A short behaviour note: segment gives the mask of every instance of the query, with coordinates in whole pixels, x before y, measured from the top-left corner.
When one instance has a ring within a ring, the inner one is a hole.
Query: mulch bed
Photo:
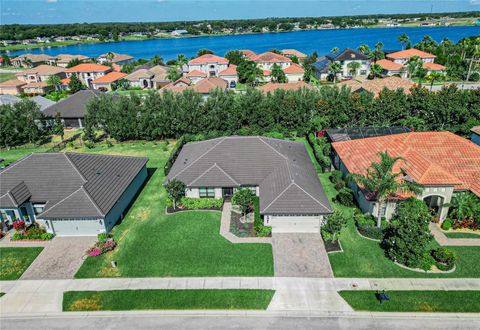
[[[235,212],[231,212],[230,231],[233,234],[238,237],[256,237],[255,235],[254,228],[254,224],[252,223],[242,223],[240,220],[241,216],[242,215]]]
[[[330,241],[324,240],[324,242],[327,253],[332,252],[340,252],[344,250],[342,249],[339,241]]]

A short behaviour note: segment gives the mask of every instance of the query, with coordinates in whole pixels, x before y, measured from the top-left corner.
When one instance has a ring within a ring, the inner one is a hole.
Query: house
[[[382,66],[382,75],[387,76],[396,76],[400,77],[405,78],[407,77],[408,73],[407,65],[401,64],[387,59],[377,60],[376,64]],[[430,62],[423,62],[422,67],[427,70],[427,74],[430,74],[432,72],[437,72],[442,74],[446,74],[446,67],[442,65]]]
[[[113,84],[126,77],[128,75],[127,74],[120,72],[112,71],[103,76],[92,81],[93,90],[94,89],[104,92],[113,90]]]
[[[101,233],[110,231],[116,223],[124,214],[147,178],[147,158],[76,153],[33,153],[0,170],[0,214],[2,221],[3,229],[10,228],[15,219],[24,219],[27,224],[37,223],[49,232],[59,236],[95,236]]]
[[[93,87],[92,83],[94,80],[104,76],[108,73],[112,71],[111,67],[103,65],[90,63],[83,63],[70,68],[65,70],[67,78],[71,78],[75,74],[83,84],[90,88]]]
[[[338,73],[341,78],[356,76],[368,76],[370,69],[370,61],[366,55],[350,48],[347,48],[342,51],[332,54],[326,56],[331,62],[331,63],[335,62],[340,63],[341,67],[341,71]],[[352,72],[348,65],[353,62],[357,62],[360,66],[357,72]]]
[[[186,196],[193,198],[230,198],[239,188],[247,188],[260,198],[260,210],[265,226],[271,226],[274,233],[297,232],[318,233],[326,215],[333,212],[303,143],[288,141],[256,136],[232,136],[185,144],[167,176],[166,182],[175,179],[182,181],[186,186]]]
[[[47,64],[55,59],[54,57],[44,54],[24,54],[19,56],[12,59],[11,60],[11,64],[16,67],[32,67],[37,66],[41,64]]]
[[[227,59],[222,57],[211,54],[205,54],[189,61],[188,64],[188,73],[195,72],[197,75],[199,71],[207,75],[204,77],[218,77],[219,73],[227,69],[229,63]]]
[[[26,85],[27,83],[23,81],[16,79],[12,79],[0,83],[0,94],[17,95],[19,95],[23,93],[22,87]]]
[[[256,56],[258,55],[254,52],[250,50],[239,50],[243,55],[244,58],[251,60]]]
[[[471,131],[471,141],[476,144],[480,146],[480,126],[476,126],[472,128],[471,127],[470,133]]]
[[[376,97],[385,89],[391,90],[395,90],[402,89],[405,93],[409,94],[411,88],[415,86],[414,83],[407,79],[391,76],[393,77],[378,78],[370,80],[351,80],[343,81],[337,84],[340,89],[344,86],[351,89],[351,92],[356,93],[363,92],[365,91],[371,93]]]
[[[411,58],[415,56],[419,57],[424,63],[434,63],[436,56],[432,54],[413,48],[387,54],[386,57],[387,59],[392,61],[396,63],[404,65],[408,63]]]
[[[175,81],[170,83],[165,86],[160,90],[162,93],[166,91],[177,92],[182,92],[190,88],[188,87],[192,85],[192,81],[186,77],[182,77]]]
[[[281,51],[283,55],[289,58],[295,57],[300,61],[304,61],[308,56],[308,55],[299,51],[295,49],[285,49]]]
[[[123,65],[128,63],[132,61],[133,57],[129,55],[125,54],[121,54],[113,52],[107,52],[109,53],[101,54],[97,59],[98,64],[110,63],[119,65]]]
[[[50,77],[55,75],[62,79],[66,77],[65,69],[56,66],[46,65],[41,65],[16,73],[17,79],[25,82],[29,84],[38,82],[47,81]]]
[[[207,78],[207,73],[197,70],[193,70],[189,72],[184,76],[187,78],[194,84],[203,79]]]
[[[330,143],[335,142],[346,141],[366,138],[382,136],[398,134],[411,132],[412,130],[406,127],[400,126],[393,126],[391,127],[363,127],[341,128],[332,128],[317,132],[317,137],[325,136]]]
[[[402,157],[393,170],[397,173],[402,168],[405,172],[404,180],[411,180],[422,186],[422,192],[416,196],[427,203],[433,215],[442,221],[446,218],[451,198],[455,193],[469,191],[480,197],[480,147],[469,141],[450,132],[411,132],[399,134],[336,142],[332,143],[334,154],[334,166],[345,175],[351,173],[366,174],[367,170],[373,162],[379,162],[379,152],[386,152],[393,157]],[[376,216],[380,214],[388,219],[394,214],[397,203],[410,195],[399,192],[389,197],[382,210],[378,210],[378,204],[374,195],[370,192],[352,183],[351,187],[362,210]]]
[[[40,111],[42,111],[49,107],[50,106],[56,103],[56,102],[53,101],[46,98],[42,96],[36,96],[29,98],[34,102],[40,107]]]
[[[186,34],[188,34],[188,32],[189,31],[185,30],[179,29],[181,30],[173,30],[171,33],[172,36],[180,36]]]
[[[46,116],[54,118],[58,112],[66,128],[80,128],[84,127],[84,119],[87,105],[90,100],[94,98],[98,97],[103,94],[100,91],[87,89],[88,90],[81,90],[65,99],[63,99],[45,109],[43,112]]]
[[[289,83],[274,83],[270,82],[264,85],[259,87],[260,90],[266,93],[272,93],[276,91],[277,90],[285,90],[283,91],[296,90],[303,89],[303,88],[311,90],[315,90],[316,88],[311,85],[310,85],[303,81],[297,81],[299,82]]]
[[[204,96],[208,96],[211,92],[217,89],[224,91],[228,90],[228,82],[225,80],[221,78],[213,77],[208,77],[210,78],[206,78],[199,81],[194,85],[189,88],[191,88],[197,92],[204,95]]]
[[[84,62],[89,60],[92,59],[88,57],[83,55],[76,55],[64,54],[60,54],[55,57],[55,62],[57,66],[61,67],[66,68],[71,61],[75,59],[80,60],[78,61]]]
[[[329,58],[325,56],[322,56],[317,59],[317,61],[314,65],[315,75],[316,79],[321,80],[326,80],[330,78],[332,76],[330,72],[330,66],[332,62]]]
[[[295,82],[303,80],[304,71],[302,67],[292,62],[290,58],[276,53],[270,52],[266,52],[255,56],[250,59],[257,63],[258,67],[263,70],[264,76],[264,81],[269,82],[271,79],[271,72],[275,64],[279,66],[284,72],[287,78],[288,82]]]
[[[150,68],[141,68],[131,73],[124,78],[128,81],[130,86],[136,87],[147,88],[160,88],[165,86],[171,82],[167,79],[168,71],[172,68],[165,66],[157,65]]]
[[[219,72],[218,77],[222,79],[227,81],[228,85],[228,88],[236,88],[238,81],[237,66],[233,64],[230,64],[227,69],[223,70],[224,71]]]

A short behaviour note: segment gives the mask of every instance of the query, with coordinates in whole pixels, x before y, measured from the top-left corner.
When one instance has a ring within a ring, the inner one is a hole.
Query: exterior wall
[[[339,62],[342,66],[342,70],[340,74],[344,77],[351,76],[350,72],[349,71],[348,64],[352,62],[356,62],[360,63],[360,67],[357,71],[356,76],[364,76],[368,75],[370,68],[370,62],[367,60],[359,60],[355,61],[339,61]]]
[[[104,76],[107,72],[80,72],[76,73],[67,73],[67,78],[69,78],[75,75],[80,79],[83,84],[89,87],[93,86],[92,85],[92,81],[96,79]]]
[[[472,132],[471,137],[471,141],[476,144],[480,146],[480,135],[477,134]]]
[[[264,215],[264,225],[272,227],[272,233],[319,233],[323,220],[323,215],[292,215],[285,214],[281,215]]]
[[[289,83],[291,82],[295,82],[302,81],[303,79],[303,73],[288,73],[290,74],[286,74],[287,79]]]
[[[207,74],[207,76],[213,76],[218,77],[218,73],[228,68],[228,64],[220,64],[215,62],[213,63],[206,63],[202,64],[188,65],[188,72],[190,72],[196,70],[203,72]],[[210,75],[211,72],[214,72],[214,75]]]
[[[450,203],[453,195],[454,190],[454,186],[425,186],[422,192],[418,197],[419,199],[423,200],[427,197],[432,196],[440,196],[444,198],[443,202],[443,206],[439,213],[439,217],[442,222],[447,216],[449,207],[444,205]]]
[[[391,60],[396,63],[401,64],[406,64],[411,59],[409,58],[398,58],[394,59],[390,58],[387,56],[388,59]],[[421,58],[421,60],[425,63],[434,63],[435,58]]]
[[[133,80],[129,81],[129,85],[132,87],[148,88],[152,88],[154,85],[154,84],[151,79],[145,78],[144,78],[137,80]],[[148,87],[145,87],[145,83],[146,85]]]
[[[199,189],[197,188],[187,188],[185,194],[186,197],[191,198],[200,198],[199,195]]]
[[[196,84],[197,83],[203,79],[205,78],[203,77],[188,77],[188,80],[189,78],[192,82],[192,84]]]
[[[24,85],[26,86],[23,86],[23,92],[28,95],[42,95],[47,93],[48,92],[53,90],[54,88],[53,86],[37,87],[29,87],[28,85]]]
[[[228,76],[230,75],[221,75],[220,77],[228,82],[228,88],[235,88],[238,82],[238,76],[236,75]]]
[[[94,83],[93,86],[94,89],[99,90],[102,88],[102,89],[106,89],[107,91],[111,91],[112,89],[112,84],[110,83]]]
[[[408,73],[406,70],[385,70],[385,68],[382,72],[383,75],[390,76],[398,75],[403,78],[406,78]]]
[[[17,95],[21,94],[21,90],[20,87],[0,87],[0,94],[15,95]]]
[[[199,193],[199,188],[197,187],[187,187],[186,191],[185,192],[185,197],[192,198],[200,198]],[[215,187],[215,198],[223,198],[222,195],[222,187]],[[259,197],[259,187],[255,185],[255,195]],[[234,194],[237,190],[241,189],[239,188],[234,187],[233,190]],[[241,188],[246,188],[247,187],[243,187]]]
[[[283,70],[291,65],[291,62],[257,62],[259,68],[264,69],[270,70],[272,69],[274,64],[275,64],[279,65]]]
[[[132,201],[135,196],[147,178],[148,174],[146,166],[139,172],[135,178],[130,184],[129,186],[118,200],[114,206],[106,216],[105,219],[105,229],[108,233],[117,222],[119,218],[123,218],[123,213]]]

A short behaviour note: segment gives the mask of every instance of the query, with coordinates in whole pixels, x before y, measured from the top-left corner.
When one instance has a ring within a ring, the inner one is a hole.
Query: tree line
[[[423,21],[427,18],[438,19],[442,17],[458,18],[463,17],[477,17],[479,12],[459,12],[455,13],[397,14],[363,15],[352,16],[324,17],[280,18],[249,19],[231,20],[185,21],[170,22],[112,23],[82,23],[41,25],[37,24],[13,24],[0,26],[0,40],[21,40],[41,37],[91,35],[98,34],[106,38],[110,36],[118,41],[118,34],[123,33],[143,32],[151,35],[157,30],[170,31],[183,29],[192,34],[210,34],[229,28],[233,33],[271,31],[288,31],[296,28],[305,29],[309,26],[317,26],[325,24],[330,24],[342,28],[354,26],[368,26],[378,23],[378,19],[401,19],[418,18]]]
[[[459,90],[454,85],[433,93],[422,87],[413,87],[408,95],[402,90],[393,91],[384,89],[376,99],[369,93],[351,93],[349,89],[328,87],[318,90],[278,91],[266,94],[254,89],[249,89],[243,94],[236,94],[232,92],[214,91],[204,101],[200,94],[190,90],[180,93],[151,93],[143,98],[137,95],[114,97],[107,95],[95,99],[87,105],[86,122],[86,133],[93,138],[95,129],[101,129],[109,136],[120,141],[136,139],[152,140],[156,139],[177,138],[185,134],[202,134],[207,138],[216,136],[233,134],[246,135],[264,134],[268,132],[278,132],[287,136],[301,136],[313,131],[331,127],[363,127],[367,126],[384,127],[402,125],[421,131],[447,130],[463,135],[467,135],[471,127],[480,124],[480,90]]]

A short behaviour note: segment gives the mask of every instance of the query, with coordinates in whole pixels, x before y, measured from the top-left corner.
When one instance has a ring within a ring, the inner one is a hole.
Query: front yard
[[[166,192],[162,185],[164,178],[163,167],[170,152],[164,151],[163,143],[147,142],[124,142],[109,147],[105,144],[101,144],[92,149],[77,149],[75,151],[150,157],[148,165],[151,176],[123,221],[115,226],[112,232],[118,246],[114,251],[97,257],[88,257],[76,275],[77,278],[105,277],[216,276],[273,276],[273,259],[271,246],[267,244],[232,244],[219,234],[221,212],[215,211],[210,212],[200,211],[180,212],[166,216],[165,211]],[[117,261],[118,268],[111,267],[111,261]]]
[[[0,250],[0,280],[15,280],[19,278],[35,259],[40,253],[44,249],[41,247],[7,247],[2,247]]]

